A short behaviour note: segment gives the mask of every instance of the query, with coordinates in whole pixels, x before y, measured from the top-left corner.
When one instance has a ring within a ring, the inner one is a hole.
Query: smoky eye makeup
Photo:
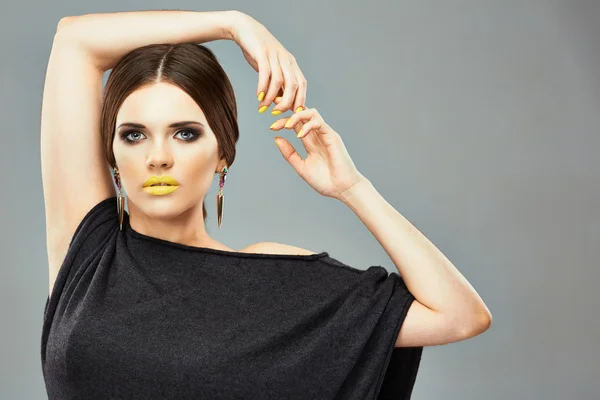
[[[177,131],[174,136],[178,140],[184,142],[192,142],[197,140],[203,133],[201,130],[193,128],[185,128]],[[121,140],[128,144],[134,144],[141,141],[142,136],[146,136],[138,130],[130,129],[119,133],[119,136]]]

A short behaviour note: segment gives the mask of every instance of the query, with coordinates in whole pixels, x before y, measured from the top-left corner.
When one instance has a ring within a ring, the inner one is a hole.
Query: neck
[[[226,250],[231,250],[210,237],[205,228],[202,212],[202,208],[201,203],[197,206],[187,210],[177,215],[161,213],[153,214],[152,210],[144,212],[142,209],[127,201],[129,221],[129,224],[134,231],[144,235],[167,241],[195,247],[201,247],[216,248]]]

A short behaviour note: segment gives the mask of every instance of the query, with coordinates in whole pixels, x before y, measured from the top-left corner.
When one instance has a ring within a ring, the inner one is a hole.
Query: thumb
[[[282,137],[277,136],[276,135],[274,139],[276,144],[283,156],[299,175],[302,176],[303,160],[289,141]]]

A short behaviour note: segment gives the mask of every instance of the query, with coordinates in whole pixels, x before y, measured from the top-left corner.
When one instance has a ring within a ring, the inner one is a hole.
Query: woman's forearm
[[[342,194],[340,200],[351,208],[375,237],[390,257],[404,280],[409,290],[419,302],[431,309],[447,315],[456,323],[458,330],[473,327],[471,332],[488,326],[491,322],[491,314],[478,294],[468,281],[438,248],[379,194],[370,181],[366,179],[361,183],[356,185]]]
[[[162,11],[141,11],[89,14],[65,17],[58,23],[57,34],[71,41],[75,41],[80,48],[86,52],[99,70],[104,71],[110,69],[126,54],[136,48],[150,44],[161,43],[179,43],[188,42],[201,43],[221,39],[232,39],[232,31],[234,23],[245,14],[237,11],[216,11],[204,12],[169,10]]]

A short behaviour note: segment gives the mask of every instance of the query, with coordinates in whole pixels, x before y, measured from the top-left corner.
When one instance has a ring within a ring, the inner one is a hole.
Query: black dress
[[[356,399],[409,399],[414,385],[423,347],[394,348],[395,340],[414,298],[399,275],[376,265],[362,271],[341,263],[325,252],[308,255],[252,254],[188,246],[150,237],[133,231],[125,213],[123,231],[119,231],[115,196],[102,201],[90,210],[77,228],[44,310],[41,349],[42,370],[49,399]]]

